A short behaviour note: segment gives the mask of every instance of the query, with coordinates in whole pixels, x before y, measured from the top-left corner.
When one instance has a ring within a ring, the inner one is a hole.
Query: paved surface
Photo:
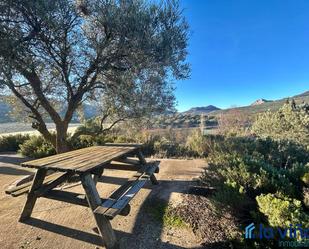
[[[19,162],[26,160],[17,155],[1,153],[0,158],[0,199],[0,249],[23,248],[28,249],[51,248],[55,249],[66,248],[103,248],[100,238],[94,230],[95,224],[91,211],[87,208],[41,198],[37,202],[32,216],[27,223],[19,223],[18,219],[25,201],[25,196],[13,198],[4,193],[5,188],[15,181],[26,175],[31,174],[31,170],[27,170],[18,166]],[[202,168],[206,166],[204,160],[161,160],[160,172],[157,177],[160,181],[160,186],[152,186],[149,182],[137,195],[131,203],[131,212],[127,217],[117,216],[111,223],[116,232],[120,243],[120,249],[153,249],[168,249],[199,248],[200,242],[189,228],[164,228],[162,224],[147,213],[145,206],[148,200],[157,201],[164,198],[175,205],[182,200],[182,194],[192,182],[196,178],[200,175]],[[101,180],[106,183],[97,183],[101,197],[109,196],[111,192],[133,175],[132,171],[121,171],[105,170],[104,175]],[[67,190],[76,192],[83,193],[81,186],[76,186]]]

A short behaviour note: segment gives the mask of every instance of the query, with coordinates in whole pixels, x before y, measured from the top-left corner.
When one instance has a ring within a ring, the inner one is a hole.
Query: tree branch
[[[17,98],[22,101],[23,104],[31,111],[34,116],[30,115],[28,116],[30,117],[38,121],[38,122],[34,123],[37,125],[32,125],[32,127],[38,130],[43,136],[43,137],[49,141],[54,145],[56,144],[55,138],[52,135],[48,130],[42,117],[42,116],[36,108],[32,105],[16,90],[12,81],[10,80],[8,80],[7,84],[6,84]]]

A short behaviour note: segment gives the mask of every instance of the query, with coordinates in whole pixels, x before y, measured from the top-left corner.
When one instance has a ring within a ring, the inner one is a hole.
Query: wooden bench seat
[[[103,202],[101,206],[97,207],[93,213],[103,215],[109,219],[113,219],[117,215],[120,213],[124,213],[124,209],[126,214],[131,210],[127,210],[130,208],[129,203],[139,191],[157,170],[160,162],[158,161],[152,161],[154,162],[149,162],[141,167],[137,174],[130,179],[123,185],[112,194],[107,200]]]
[[[12,187],[10,187],[4,191],[6,192],[5,193],[10,195],[14,197],[17,197],[21,195],[26,194],[29,192],[32,182],[32,181],[16,186]],[[49,184],[60,177],[66,174],[64,173],[53,173],[53,174],[46,176],[43,184],[45,185]]]

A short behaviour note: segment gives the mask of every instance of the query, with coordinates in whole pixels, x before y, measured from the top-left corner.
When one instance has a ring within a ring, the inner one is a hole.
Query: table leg
[[[27,200],[25,204],[21,215],[19,221],[23,221],[27,219],[31,216],[35,203],[37,199],[37,194],[36,196],[35,191],[41,187],[44,181],[47,171],[46,169],[38,169],[35,175],[29,192],[27,196]]]
[[[140,150],[139,150],[137,154],[138,159],[139,159],[142,164],[146,164],[147,162],[144,156]],[[153,185],[158,185],[159,183],[154,174],[153,173],[150,177],[150,179]]]
[[[95,215],[94,211],[97,207],[101,205],[101,200],[95,185],[95,183],[93,179],[90,174],[86,174],[81,176],[81,178],[82,184],[86,194],[87,200],[92,211],[99,231],[105,245],[107,249],[113,249],[117,248],[117,242],[115,234],[113,230],[110,222],[104,215],[96,214]]]
[[[104,170],[102,167],[101,169],[97,170],[98,171],[93,174],[93,179],[96,186],[99,179],[102,175]]]

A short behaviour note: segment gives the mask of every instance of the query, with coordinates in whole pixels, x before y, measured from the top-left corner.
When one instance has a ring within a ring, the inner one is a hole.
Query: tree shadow
[[[13,167],[1,166],[0,164],[0,174],[7,175],[21,175],[25,176],[28,175],[32,175],[33,173],[29,171],[21,169],[18,169]]]
[[[29,160],[29,158],[20,157],[16,156],[16,153],[8,153],[2,154],[0,152],[0,174],[7,175],[30,175],[34,174],[30,171],[32,170],[23,169],[20,165],[22,163]]]
[[[0,163],[9,164],[19,165],[18,166],[22,163],[31,160],[28,158],[20,157],[16,156],[16,153],[9,153],[1,154],[0,152]],[[10,156],[11,155],[13,156]]]

